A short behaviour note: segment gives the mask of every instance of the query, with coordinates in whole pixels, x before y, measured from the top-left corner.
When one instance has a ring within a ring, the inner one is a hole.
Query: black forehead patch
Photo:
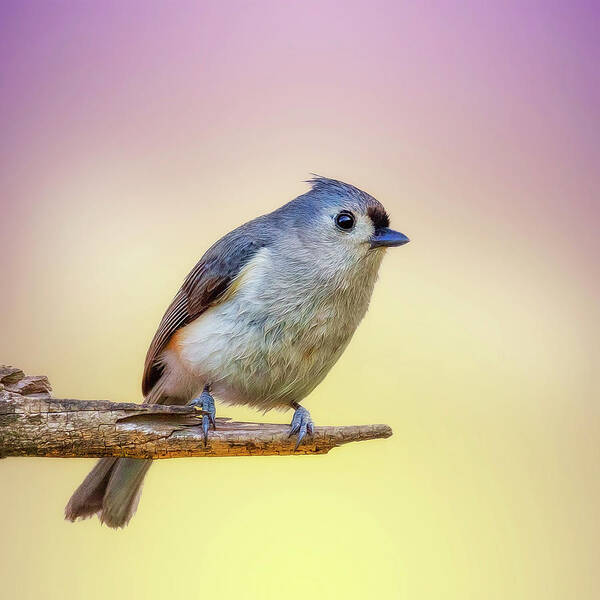
[[[385,209],[381,206],[376,206],[370,205],[367,210],[367,213],[376,229],[386,228],[389,227],[389,217]]]

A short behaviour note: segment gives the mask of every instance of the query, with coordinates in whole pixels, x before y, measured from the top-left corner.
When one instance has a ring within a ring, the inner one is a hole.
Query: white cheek
[[[354,229],[349,237],[351,238],[351,246],[353,247],[354,253],[358,256],[364,256],[370,249],[370,240],[374,232],[374,228],[370,221],[365,219],[359,219]]]
[[[356,233],[362,242],[367,242],[371,238],[374,233],[374,228],[370,220],[371,219],[360,219],[357,224],[355,228]]]
[[[359,216],[352,231],[344,231],[338,228],[330,216],[321,221],[322,232],[312,248],[316,258],[323,257],[321,268],[326,269],[330,268],[334,273],[354,268],[357,262],[363,259],[370,251],[370,240],[374,232],[374,228],[371,221],[368,217]]]

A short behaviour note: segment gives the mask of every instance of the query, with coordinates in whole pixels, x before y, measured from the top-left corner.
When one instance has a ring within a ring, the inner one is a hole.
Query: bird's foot
[[[216,428],[216,423],[215,419],[216,413],[215,402],[210,392],[210,385],[207,383],[201,395],[188,404],[204,412],[202,419],[202,428],[204,439],[204,445],[206,448],[208,437],[209,428],[211,424],[214,431]]]
[[[307,433],[311,436],[314,432],[314,425],[308,410],[298,404],[294,405],[295,411],[290,426],[290,432],[288,437],[291,437],[297,433],[297,441],[294,450],[295,452],[297,450],[301,442]]]

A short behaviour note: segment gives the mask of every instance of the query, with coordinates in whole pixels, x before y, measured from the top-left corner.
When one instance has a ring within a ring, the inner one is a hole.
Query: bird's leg
[[[216,428],[216,423],[215,419],[216,411],[214,399],[211,394],[211,388],[210,384],[206,384],[201,395],[190,402],[189,406],[193,406],[205,412],[202,418],[202,427],[204,438],[204,446],[208,445],[207,444],[209,427],[211,424],[214,431]]]
[[[310,415],[309,411],[296,402],[292,402],[291,406],[295,409],[295,411],[290,426],[290,432],[288,438],[296,434],[297,434],[297,441],[294,450],[296,451],[306,434],[312,435],[314,432],[314,425]]]

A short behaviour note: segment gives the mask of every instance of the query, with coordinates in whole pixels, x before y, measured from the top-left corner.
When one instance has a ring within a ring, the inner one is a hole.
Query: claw
[[[210,420],[208,415],[204,415],[202,419],[202,426],[204,442],[204,447],[208,446],[207,445],[208,438],[209,424]]]
[[[201,395],[190,403],[190,405],[200,409],[205,413],[202,418],[202,428],[205,448],[207,446],[209,429],[212,424],[213,430],[216,430],[216,422],[215,418],[216,412],[214,400],[210,393],[210,386],[206,385]]]
[[[290,427],[290,431],[288,438],[296,434],[298,435],[294,450],[296,451],[307,434],[312,435],[314,432],[314,426],[309,411],[302,407],[300,405],[295,411]]]
[[[307,426],[306,424],[302,424],[299,429],[297,441],[295,445],[294,451],[298,451],[297,450],[302,440],[305,436],[307,432]]]

